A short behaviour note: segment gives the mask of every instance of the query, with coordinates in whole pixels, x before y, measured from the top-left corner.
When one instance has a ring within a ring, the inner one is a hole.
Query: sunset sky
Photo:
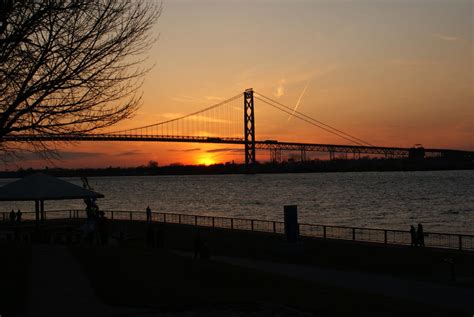
[[[156,65],[147,76],[143,89],[143,103],[135,117],[110,130],[117,130],[151,124],[196,111],[238,94],[251,87],[255,90],[291,107],[295,107],[299,98],[298,110],[317,119],[377,145],[409,147],[418,144],[431,148],[448,148],[474,150],[474,110],[473,1],[397,0],[365,1],[314,0],[300,1],[169,0],[164,2],[162,14],[153,30],[160,37],[149,53],[149,63]],[[189,164],[244,160],[241,152],[228,146],[185,143],[84,143],[61,147],[64,159],[55,163],[62,167],[137,166],[154,159],[161,165],[179,162]],[[303,142],[348,144],[345,140],[335,137],[256,102],[256,138]],[[28,156],[19,164],[24,167],[52,166],[51,162],[41,162]],[[266,159],[267,153],[258,153],[257,159]]]

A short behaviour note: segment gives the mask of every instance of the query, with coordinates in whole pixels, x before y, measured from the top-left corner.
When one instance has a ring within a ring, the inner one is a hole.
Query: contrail
[[[294,114],[298,107],[301,101],[301,100],[305,93],[308,87],[311,80],[312,79],[309,79],[306,84],[302,92],[299,97],[295,106],[293,110],[293,113],[289,116],[287,121],[289,121]]]

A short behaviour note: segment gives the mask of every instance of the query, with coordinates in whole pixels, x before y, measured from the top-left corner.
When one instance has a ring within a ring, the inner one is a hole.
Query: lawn
[[[267,273],[209,260],[195,260],[177,255],[165,250],[130,248],[84,248],[76,247],[71,250],[82,265],[98,296],[107,304],[142,307],[154,307],[162,311],[198,310],[203,308],[229,305],[233,306],[263,303],[281,309],[287,309],[319,315],[335,315],[339,316],[356,315],[374,316],[387,315],[410,315],[455,316],[455,313],[432,307],[426,307],[413,303],[360,292],[338,289]]]

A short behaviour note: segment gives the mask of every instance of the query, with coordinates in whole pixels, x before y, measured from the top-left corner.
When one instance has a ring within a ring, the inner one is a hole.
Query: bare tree
[[[44,0],[40,1],[30,0],[17,1],[1,0],[3,6],[0,21],[0,150],[5,136],[24,134],[42,134],[57,135],[86,133],[110,126],[132,115],[139,104],[141,96],[138,92],[148,68],[143,63],[146,58],[144,54],[156,39],[151,34],[151,29],[161,12],[161,5],[151,0]]]

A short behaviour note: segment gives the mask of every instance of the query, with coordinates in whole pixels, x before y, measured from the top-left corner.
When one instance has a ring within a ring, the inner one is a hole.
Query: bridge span
[[[448,149],[432,149],[420,147],[407,148],[397,147],[377,146],[322,122],[261,94],[255,92],[251,89],[247,89],[242,95],[237,95],[214,105],[184,116],[150,125],[115,132],[92,134],[67,134],[53,135],[45,133],[41,134],[10,134],[1,138],[2,142],[44,142],[85,141],[148,142],[176,142],[226,144],[243,145],[246,166],[256,163],[256,150],[270,150],[271,161],[280,161],[282,151],[296,151],[300,153],[302,161],[306,160],[306,152],[328,152],[330,159],[334,159],[338,153],[348,155],[358,159],[363,155],[374,155],[388,157],[407,157],[421,159],[426,156],[474,160],[474,152]],[[312,126],[350,142],[350,145],[344,144],[303,143],[274,140],[256,140],[255,99],[261,104],[277,110],[286,116]]]
[[[448,149],[411,148],[372,146],[305,143],[289,142],[281,142],[277,140],[255,140],[255,148],[259,150],[270,150],[273,156],[277,151],[291,151],[308,152],[326,152],[330,154],[330,158],[334,159],[336,153],[352,154],[355,158],[364,155],[378,155],[388,157],[410,157],[415,156],[414,152],[418,150],[423,151],[425,156],[432,157],[460,157],[474,159],[474,152]],[[153,135],[139,134],[135,135],[125,134],[71,134],[69,135],[30,135],[8,136],[4,137],[4,141],[17,142],[62,142],[67,141],[71,142],[78,141],[150,142],[167,142],[190,143],[230,144],[239,145],[245,145],[245,139],[241,138],[191,136]]]

